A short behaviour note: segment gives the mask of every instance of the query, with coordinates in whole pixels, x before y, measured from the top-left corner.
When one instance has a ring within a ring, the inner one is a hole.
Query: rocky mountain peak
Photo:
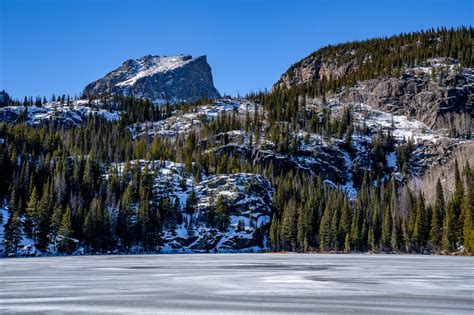
[[[190,55],[166,56],[147,55],[137,59],[130,59],[126,61],[118,68],[97,81],[91,83],[85,87],[84,94],[91,95],[113,94],[146,98],[158,104],[166,103],[189,102],[195,101],[205,96],[212,98],[219,97],[219,93],[214,86],[210,67],[205,56],[201,56],[194,58]]]

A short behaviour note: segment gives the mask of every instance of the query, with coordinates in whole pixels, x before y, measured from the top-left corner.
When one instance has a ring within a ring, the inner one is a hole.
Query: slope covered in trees
[[[403,69],[426,65],[427,60],[434,58],[452,58],[458,60],[462,67],[470,68],[474,67],[474,29],[470,27],[454,28],[448,29],[444,28],[408,33],[382,38],[376,38],[363,41],[358,41],[326,46],[316,51],[300,61],[292,65],[274,86],[275,89],[284,88],[298,87],[316,95],[326,92],[333,91],[342,86],[349,86],[358,81],[381,78],[401,74]]]
[[[155,252],[171,246],[199,251],[249,249],[284,251],[356,251],[424,253],[455,252],[472,253],[474,249],[473,203],[474,193],[473,163],[456,164],[453,188],[439,181],[434,200],[426,200],[422,190],[410,190],[406,184],[408,179],[418,177],[428,168],[444,162],[458,146],[472,145],[472,136],[433,130],[421,122],[408,120],[406,116],[387,113],[356,102],[348,102],[328,92],[354,80],[377,77],[380,72],[368,73],[369,67],[361,66],[351,75],[312,84],[250,95],[245,99],[202,100],[192,104],[155,106],[146,100],[126,97],[88,97],[78,102],[93,109],[76,124],[66,124],[58,113],[77,109],[78,101],[65,96],[47,101],[43,98],[10,101],[1,111],[18,109],[19,115],[0,122],[0,196],[4,204],[0,213],[3,230],[3,256],[21,254],[27,238],[35,245],[36,253],[121,252]],[[432,31],[325,48],[320,53],[330,58],[342,47],[376,55],[379,50],[412,45],[392,60],[378,60],[398,66],[398,57],[407,68],[423,59],[443,55],[452,56],[451,49],[461,52],[461,67],[471,66],[466,49],[472,49],[472,33],[470,29]],[[32,110],[51,107],[51,101],[58,105],[54,115],[43,116],[33,124],[29,118]],[[99,114],[100,110],[119,113],[113,121]],[[435,50],[429,44],[436,34],[443,39]],[[169,169],[171,163],[179,163],[179,168]]]

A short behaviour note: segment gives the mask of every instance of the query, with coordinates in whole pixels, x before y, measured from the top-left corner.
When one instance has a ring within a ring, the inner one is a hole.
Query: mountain
[[[156,56],[148,55],[135,60],[130,59],[126,61],[117,69],[109,73],[104,77],[87,85],[82,92],[86,95],[93,95],[97,96],[106,94],[113,95],[133,96],[139,98],[146,98],[157,104],[169,103],[188,102],[196,101],[204,97],[213,98],[219,97],[219,93],[214,86],[210,66],[208,65],[206,56],[201,56],[194,58],[188,55],[170,56]]]
[[[469,254],[474,252],[474,140],[472,132],[473,64],[470,52],[474,32],[471,27],[404,34],[398,36],[324,47],[291,67],[275,85],[271,92],[251,94],[244,98],[219,98],[159,107],[146,100],[121,94],[94,96],[79,100],[62,99],[48,102],[41,99],[9,102],[0,112],[0,224],[1,250],[5,256],[57,254],[166,252],[248,252],[252,251],[453,253]]]
[[[424,122],[427,126],[436,130],[441,130],[448,134],[468,137],[474,134],[474,73],[472,68],[462,68],[457,61],[444,58],[427,59],[424,66],[403,69],[402,75],[379,79],[374,79],[362,81],[352,89],[347,89],[339,94],[341,98],[348,102],[358,102],[366,104],[383,111],[401,115]]]
[[[472,28],[462,28],[457,31],[446,30],[404,34],[387,38],[380,38],[359,42],[354,42],[324,47],[304,58],[291,66],[274,85],[273,89],[303,88],[307,90],[318,89],[329,94],[336,94],[342,99],[348,102],[362,102],[375,108],[421,121],[431,128],[440,129],[468,137],[474,134],[474,74],[472,70],[474,63],[472,52],[474,48]]]

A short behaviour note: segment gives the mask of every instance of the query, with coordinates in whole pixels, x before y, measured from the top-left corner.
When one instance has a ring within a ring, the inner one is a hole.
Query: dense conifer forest
[[[2,122],[0,126],[0,194],[9,217],[0,219],[5,224],[4,237],[5,255],[15,252],[25,235],[34,241],[37,249],[44,252],[52,243],[59,253],[73,253],[80,246],[92,252],[131,251],[154,252],[160,243],[163,227],[171,227],[181,220],[177,200],[156,195],[153,186],[153,171],[133,165],[132,160],[174,161],[185,164],[185,171],[199,181],[203,175],[241,173],[261,174],[271,182],[274,188],[271,223],[258,233],[268,234],[269,248],[274,251],[319,252],[378,252],[429,253],[474,252],[474,169],[472,165],[455,165],[455,188],[449,194],[441,181],[437,182],[435,200],[427,200],[422,192],[409,189],[405,182],[387,176],[385,156],[396,148],[390,131],[373,133],[365,126],[355,125],[350,106],[338,117],[327,110],[315,111],[306,107],[307,98],[320,97],[324,103],[328,95],[344,86],[350,86],[361,80],[397,75],[403,68],[422,64],[427,58],[446,57],[458,59],[463,67],[474,67],[474,30],[470,28],[432,30],[325,47],[313,53],[324,58],[340,57],[336,62],[343,62],[347,55],[340,52],[354,50],[358,53],[351,57],[362,66],[342,78],[326,79],[306,85],[248,95],[247,99],[262,107],[262,111],[249,109],[242,117],[235,112],[220,115],[214,120],[202,120],[200,129],[172,137],[150,136],[146,133],[137,137],[131,136],[130,127],[135,124],[156,122],[172,116],[177,111],[191,114],[200,106],[212,102],[205,98],[196,103],[156,106],[149,101],[130,97],[83,95],[93,108],[93,99],[100,99],[101,108],[123,112],[119,121],[109,121],[93,114],[80,126],[66,126],[53,120],[37,125],[27,124],[28,110],[31,106],[41,107],[48,101],[44,97],[7,102],[9,106],[24,105],[24,112],[14,123]],[[284,169],[271,163],[261,164],[245,158],[234,149],[210,150],[227,145],[227,133],[234,130],[241,130],[251,138],[249,147],[272,143],[276,153],[291,156],[303,143],[294,135],[300,133],[320,135],[329,141],[339,140],[345,143],[345,149],[351,153],[353,135],[364,135],[371,138],[370,169],[354,168],[352,178],[358,194],[353,200],[338,186],[326,185],[324,174],[312,174],[304,170]],[[408,174],[414,145],[410,138],[397,147],[397,164],[402,174]],[[229,226],[226,201],[218,198],[215,202],[215,215],[209,225],[223,231]],[[74,98],[62,95],[49,98],[67,108]],[[185,210],[191,213],[196,206],[193,198],[189,198]],[[116,205],[119,215],[111,216],[109,205]],[[124,170],[119,170],[116,163],[125,163]],[[374,56],[369,62],[363,62],[366,55]]]

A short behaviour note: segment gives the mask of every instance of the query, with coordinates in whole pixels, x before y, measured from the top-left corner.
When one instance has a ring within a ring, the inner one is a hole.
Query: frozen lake
[[[0,313],[132,313],[243,313],[384,313],[389,314],[410,313],[439,314],[454,313],[474,313],[474,257],[374,255],[253,254],[194,254],[187,255],[97,256],[0,259]]]

